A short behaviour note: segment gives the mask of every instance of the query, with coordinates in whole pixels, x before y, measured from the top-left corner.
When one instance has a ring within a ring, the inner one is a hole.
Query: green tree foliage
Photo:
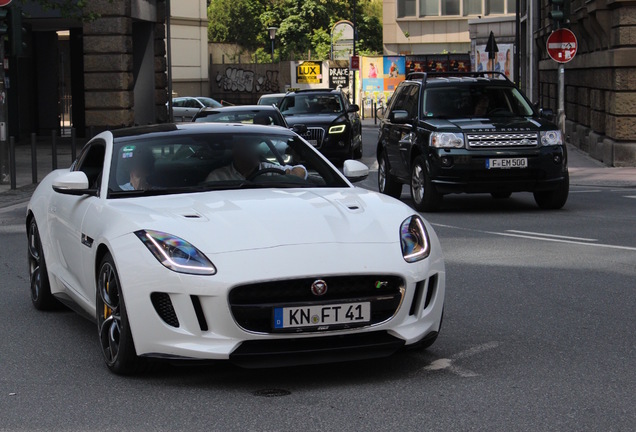
[[[331,41],[331,29],[336,22],[342,20],[353,20],[353,5],[356,4],[356,18],[358,30],[357,50],[362,53],[377,54],[382,52],[382,0],[211,0],[208,8],[209,28],[209,41],[215,42],[237,43],[248,50],[259,50],[252,58],[258,62],[272,60],[264,53],[270,53],[270,39],[267,31],[268,27],[277,27],[276,44],[276,59],[306,59],[310,51],[312,59],[325,59],[329,57]]]

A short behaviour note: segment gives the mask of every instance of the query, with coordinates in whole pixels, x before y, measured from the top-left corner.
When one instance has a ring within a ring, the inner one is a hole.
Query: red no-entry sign
[[[6,6],[10,4],[12,0],[0,0],[0,7],[2,7]]]
[[[573,59],[577,51],[577,39],[573,32],[568,29],[558,29],[549,36],[547,42],[547,47],[548,55],[555,61],[561,63],[567,63]]]

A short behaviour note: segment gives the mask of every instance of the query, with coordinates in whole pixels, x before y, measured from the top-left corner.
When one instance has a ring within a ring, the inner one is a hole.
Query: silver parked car
[[[184,121],[191,121],[192,119],[202,108],[207,107],[217,108],[222,106],[222,104],[214,99],[207,97],[178,97],[172,99],[173,109],[173,117],[175,122]]]

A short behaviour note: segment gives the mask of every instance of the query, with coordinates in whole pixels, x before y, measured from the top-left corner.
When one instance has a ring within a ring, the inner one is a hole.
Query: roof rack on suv
[[[406,77],[407,80],[417,79],[421,79],[425,82],[428,77],[461,77],[484,78],[488,78],[488,75],[490,75],[494,78],[497,74],[497,78],[506,80],[510,81],[507,76],[503,72],[497,71],[476,71],[472,72],[415,72],[409,73]]]
[[[308,89],[297,89],[292,91],[295,93],[301,93],[320,92],[328,92],[335,91],[338,89],[328,88],[312,88]]]

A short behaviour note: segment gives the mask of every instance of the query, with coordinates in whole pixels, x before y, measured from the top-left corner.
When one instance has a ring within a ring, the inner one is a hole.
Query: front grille
[[[308,141],[315,141],[317,148],[321,146],[325,134],[325,130],[320,127],[308,127],[307,132],[302,135],[303,138]]]
[[[179,327],[179,321],[172,303],[170,297],[167,293],[153,292],[150,297],[151,297],[151,301],[157,313],[162,320],[167,324],[173,327]]]
[[[321,304],[345,303],[367,301],[371,303],[371,321],[366,323],[330,326],[329,330],[372,325],[386,321],[394,315],[401,303],[404,289],[404,281],[400,277],[381,275],[363,275],[359,276],[343,276],[320,278],[308,278],[267,282],[235,287],[229,294],[229,300],[232,313],[238,325],[249,331],[263,333],[273,332],[273,311],[275,307],[282,307]],[[324,280],[329,288],[323,296],[315,296],[311,290],[312,283],[318,279]],[[284,330],[277,329],[276,332],[286,331],[295,333],[317,331],[316,327],[301,328]]]
[[[483,148],[516,147],[538,147],[538,137],[537,133],[475,133],[473,134],[467,134],[467,138],[469,147],[476,148]]]

